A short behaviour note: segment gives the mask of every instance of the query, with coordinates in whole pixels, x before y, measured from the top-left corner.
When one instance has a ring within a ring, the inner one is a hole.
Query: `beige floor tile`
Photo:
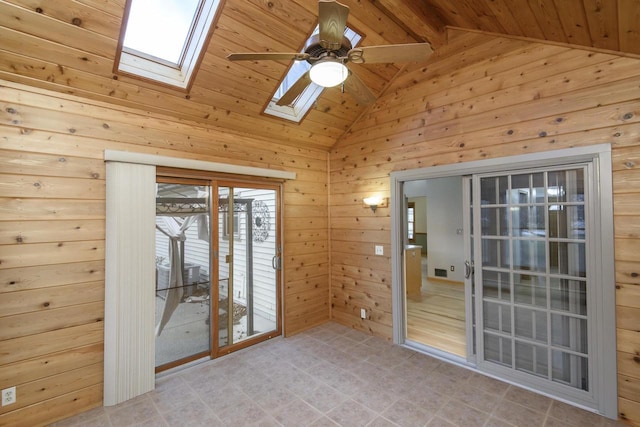
[[[491,393],[496,394],[501,396],[505,394],[509,387],[509,384],[477,373],[472,373],[467,382],[470,385]]]
[[[424,426],[434,417],[434,413],[427,411],[422,407],[406,400],[398,400],[382,413],[384,417],[396,423],[400,426],[405,427]]]
[[[315,387],[304,390],[297,395],[299,397],[322,413],[326,413],[335,408],[349,399],[349,397],[329,386],[325,384],[320,384]]]
[[[505,399],[518,403],[533,410],[544,413],[547,413],[553,400],[547,397],[512,385],[505,394]]]
[[[455,427],[455,425],[445,420],[438,416],[435,416],[427,425],[427,427]]]
[[[598,415],[576,407],[557,401],[553,401],[549,413],[550,416],[567,424],[575,426],[594,426],[592,427],[601,426],[604,422],[604,418]]]
[[[381,413],[398,400],[397,395],[387,389],[368,383],[363,385],[361,389],[351,397],[352,399],[359,403],[376,412]]]
[[[404,348],[340,325],[330,323],[286,339],[277,338],[245,350],[159,378],[154,391],[113,407],[95,409],[55,424],[55,427],[111,427],[238,426],[281,427],[285,426],[348,427],[424,426],[433,427],[502,427],[525,426],[568,427],[611,427],[619,425],[597,415],[550,399],[468,370]]]
[[[309,427],[338,427],[340,426],[327,417],[323,416],[315,421],[311,424],[310,423]]]
[[[535,411],[513,402],[506,400],[502,400],[493,413],[494,416],[500,419],[508,422],[520,427],[538,427],[543,426],[546,416],[544,413]]]
[[[112,407],[107,408],[106,412],[111,422],[114,426],[125,427],[134,425],[157,417],[159,413],[152,401],[146,394],[143,399],[137,399],[135,402],[122,404]]]
[[[396,427],[399,425],[383,417],[377,417],[366,426],[369,427]]]
[[[503,420],[494,417],[490,417],[489,419],[484,426],[485,427],[513,427],[514,425]]]
[[[330,411],[326,415],[340,426],[358,427],[362,427],[367,425],[376,417],[376,413],[367,408],[363,405],[352,400],[348,400]]]
[[[483,426],[488,419],[489,415],[455,400],[451,400],[441,408],[438,413],[439,417],[455,425],[463,427],[478,427]]]
[[[203,427],[208,426],[215,427],[224,425],[221,421],[205,404],[198,400],[195,400],[183,406],[175,408],[172,410],[163,414],[163,417],[169,427],[178,426]]]
[[[224,424],[230,426],[244,426],[259,422],[268,416],[266,411],[256,403],[248,399],[235,401],[234,404],[227,407],[222,411],[217,414]]]
[[[322,417],[322,413],[317,410],[307,403],[300,399],[297,398],[287,404],[271,412],[271,415],[282,425],[286,427],[301,427],[310,425]]]
[[[500,397],[494,394],[489,393],[475,387],[469,386],[460,387],[452,398],[452,399],[456,399],[474,408],[490,414],[499,403]]]

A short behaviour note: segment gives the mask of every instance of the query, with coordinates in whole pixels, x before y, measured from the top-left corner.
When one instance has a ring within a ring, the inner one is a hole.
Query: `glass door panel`
[[[209,232],[210,228],[209,186],[197,184],[180,184],[160,181],[157,185],[156,214],[156,341],[155,349],[156,369],[161,370],[210,354],[210,238]]]
[[[279,282],[280,256],[277,223],[278,190],[272,188],[236,187],[230,186],[218,186],[218,245],[219,249],[218,266],[218,345],[220,349],[225,349],[263,335],[270,336],[279,329]]]
[[[474,241],[477,257],[475,264],[479,269],[480,303],[476,306],[481,314],[478,320],[479,365],[491,364],[565,385],[578,390],[589,391],[589,364],[587,288],[585,207],[585,168],[581,166],[575,168],[475,177],[476,195],[472,205],[481,207],[475,210],[474,229],[480,229],[480,237]]]

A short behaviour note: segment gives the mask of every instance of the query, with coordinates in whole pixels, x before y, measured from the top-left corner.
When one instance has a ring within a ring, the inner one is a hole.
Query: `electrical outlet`
[[[13,387],[2,389],[1,393],[2,395],[2,406],[4,406],[12,404],[16,402],[16,388],[14,385]]]
[[[455,271],[455,266],[451,265],[450,268],[450,270],[451,272]]]
[[[360,313],[361,319],[366,319],[366,310],[365,308],[361,308],[361,315]]]
[[[381,257],[384,253],[383,246],[381,245],[375,245],[375,255],[380,255]]]

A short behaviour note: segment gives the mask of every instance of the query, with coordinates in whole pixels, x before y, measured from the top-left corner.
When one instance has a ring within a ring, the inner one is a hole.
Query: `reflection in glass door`
[[[210,263],[210,217],[209,196],[210,188],[207,182],[196,182],[185,184],[170,182],[159,182],[157,186],[156,213],[156,341],[155,349],[156,370],[160,371],[210,354],[210,283],[209,279]]]
[[[218,233],[217,242],[219,252],[217,266],[218,287],[217,310],[218,326],[215,331],[217,345],[219,353],[225,353],[253,342],[273,336],[280,331],[279,314],[279,285],[280,251],[277,220],[278,216],[277,210],[279,195],[278,188],[266,186],[247,187],[235,186],[231,183],[221,183],[217,188]]]
[[[586,167],[577,166],[571,168],[474,177],[474,229],[480,234],[474,239],[475,267],[478,296],[476,307],[479,314],[477,321],[478,365],[488,370],[519,378],[524,374],[544,380],[551,389],[566,387],[579,392],[591,392],[591,353],[589,345],[589,308],[587,294],[589,279],[586,266],[587,240],[589,219],[585,207],[587,198]]]
[[[156,372],[162,371],[197,359],[225,354],[280,334],[280,236],[279,207],[281,186],[274,184],[239,185],[213,180],[198,180],[158,177],[156,211]]]

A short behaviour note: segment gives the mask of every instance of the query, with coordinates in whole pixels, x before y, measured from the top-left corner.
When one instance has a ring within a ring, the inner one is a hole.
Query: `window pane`
[[[552,278],[550,284],[551,308],[555,310],[566,311],[574,314],[587,315],[586,288],[586,281]]]
[[[481,208],[482,216],[482,235],[500,236],[504,236],[508,235],[508,225],[507,208]]]
[[[515,296],[515,302],[521,304],[527,304],[546,308],[546,303],[547,299],[546,294],[546,280],[544,276],[539,276],[514,273],[513,276]]]
[[[588,360],[587,358],[555,350],[552,350],[552,380],[558,382],[562,383],[587,391],[589,390],[588,375]]]
[[[526,308],[516,307],[514,311],[515,321],[515,334],[517,337],[526,338],[540,342],[543,344],[547,344],[547,320],[546,313],[540,311],[527,309]]]
[[[190,33],[195,14],[200,4],[200,0],[132,0],[124,42],[124,46],[164,60],[177,65],[182,57],[183,50]]]
[[[560,202],[580,202],[584,201],[584,174],[582,169],[575,169],[577,170],[556,171],[548,173],[548,188],[547,192],[549,200],[549,203]]]
[[[588,349],[587,330],[587,323],[586,319],[582,319],[556,314],[551,314],[551,331],[552,337],[551,341],[554,346],[564,347],[567,349],[586,354]]]
[[[481,196],[481,204],[504,204],[506,201],[506,196],[508,188],[508,180],[506,176],[500,177],[482,178],[480,182],[481,188],[480,196]]]
[[[511,331],[511,322],[510,307],[506,305],[486,301],[483,303],[484,309],[484,330],[492,330],[497,332],[501,332],[509,334]]]
[[[547,349],[543,347],[517,341],[516,340],[515,349],[516,355],[515,364],[516,369],[530,373],[542,377],[548,377],[548,362]]]
[[[509,273],[503,273],[487,270],[483,270],[483,293],[485,297],[510,301],[510,288]]]
[[[541,206],[516,206],[510,208],[512,219],[512,235],[519,237],[546,237],[545,222],[545,209]]]
[[[551,272],[559,274],[564,274],[579,277],[586,277],[586,262],[585,243],[554,242],[550,242],[549,247]]]
[[[482,239],[482,261],[485,266],[505,268],[510,268],[509,240]]]
[[[545,241],[516,240],[513,243],[513,261],[515,269],[524,270],[528,270],[538,272],[546,272],[546,260]]]
[[[500,337],[490,334],[484,333],[484,356],[485,360],[493,361],[493,362],[509,366],[511,366],[512,362],[511,342],[510,339]]]
[[[585,224],[584,205],[567,205],[557,204],[549,206],[548,210],[549,216],[549,227],[550,237],[558,238],[581,239],[585,239]]]

